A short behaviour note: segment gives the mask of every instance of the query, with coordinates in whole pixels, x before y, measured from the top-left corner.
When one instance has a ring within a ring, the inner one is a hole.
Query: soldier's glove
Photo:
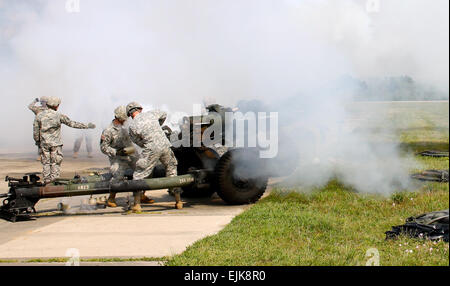
[[[165,125],[165,126],[162,127],[162,129],[167,137],[169,137],[172,132],[171,128]]]
[[[131,146],[132,147],[127,147],[119,149],[116,151],[116,155],[119,156],[128,156],[135,153],[135,148]]]
[[[95,129],[96,127],[96,125],[92,123],[88,123],[88,128],[91,129]]]
[[[123,149],[126,154],[127,155],[131,155],[135,153],[136,151],[134,147],[132,146],[127,147],[123,148]]]
[[[122,148],[117,150],[116,151],[116,156],[127,156],[126,151],[125,152],[124,148]]]
[[[35,98],[35,102],[39,102],[40,101],[39,98]]]

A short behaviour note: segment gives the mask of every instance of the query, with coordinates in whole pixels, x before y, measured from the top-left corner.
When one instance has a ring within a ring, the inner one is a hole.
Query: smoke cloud
[[[222,105],[235,106],[242,100],[258,100],[270,111],[279,111],[281,127],[294,143],[286,147],[301,155],[296,180],[309,185],[320,185],[336,174],[344,181],[363,191],[387,193],[395,187],[407,187],[405,163],[399,156],[395,145],[372,146],[367,135],[353,131],[345,105],[353,96],[340,79],[344,76],[363,78],[409,75],[416,80],[448,92],[449,62],[448,0],[377,1],[377,10],[368,9],[366,0],[325,1],[321,0],[253,0],[239,1],[177,0],[161,1],[79,0],[80,12],[66,11],[66,1],[45,0],[31,1],[0,0],[0,92],[3,103],[0,150],[3,153],[35,149],[32,139],[33,114],[25,107],[34,98],[46,95],[58,96],[63,99],[60,110],[74,120],[97,123],[96,137],[109,123],[115,107],[133,100],[149,106],[164,106],[170,110],[192,113],[192,104],[212,97]],[[64,141],[69,148],[75,131],[63,128]],[[383,116],[382,110],[375,116]]]

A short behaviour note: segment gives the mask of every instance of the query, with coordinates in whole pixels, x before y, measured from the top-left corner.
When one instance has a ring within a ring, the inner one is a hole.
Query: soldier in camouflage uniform
[[[67,116],[57,112],[59,106],[61,101],[59,98],[53,97],[49,97],[47,101],[48,109],[40,112],[36,117],[34,122],[33,135],[36,145],[42,149],[41,162],[43,165],[43,171],[44,183],[49,183],[60,177],[60,167],[63,157],[62,151],[61,128],[61,124],[64,124],[70,127],[80,129],[94,129],[95,125],[91,123],[87,124],[80,123],[70,120]]]
[[[115,118],[109,126],[103,132],[101,136],[100,148],[103,153],[109,157],[110,163],[110,171],[113,177],[112,180],[123,180],[126,170],[130,170],[134,171],[137,159],[134,155],[134,149],[133,144],[127,131],[123,127],[123,125],[128,118],[125,105],[119,107],[114,110]],[[116,193],[111,192],[107,203],[109,207],[117,207],[116,200],[115,202]],[[143,196],[142,191],[134,195],[139,195],[141,202],[148,203],[153,203],[155,201]]]
[[[158,111],[142,112],[142,106],[138,103],[132,102],[127,105],[127,115],[133,118],[133,122],[129,125],[129,132],[131,140],[137,145],[143,149],[140,157],[136,164],[136,169],[133,175],[133,179],[136,180],[143,179],[151,175],[155,166],[157,165],[159,161],[163,164],[166,170],[166,176],[171,177],[177,176],[177,167],[178,163],[172,150],[171,149],[171,143],[170,143],[161,127],[167,116],[166,112]],[[180,198],[181,189],[177,188],[173,190],[175,195],[177,208],[181,208],[182,206]]]
[[[47,105],[46,105],[48,98],[49,97],[44,96],[43,97],[34,99],[28,106],[28,107],[36,116],[42,111],[47,109]],[[40,161],[42,152],[41,148],[38,145],[38,156],[36,160],[39,161]],[[41,106],[36,106],[37,101],[41,103]]]

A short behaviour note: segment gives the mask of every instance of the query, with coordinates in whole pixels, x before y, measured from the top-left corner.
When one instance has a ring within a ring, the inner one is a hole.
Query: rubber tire
[[[223,155],[216,166],[215,173],[217,188],[217,193],[222,200],[231,205],[237,205],[254,203],[262,197],[267,188],[268,181],[268,177],[264,175],[251,179],[257,183],[250,183],[250,186],[244,188],[236,186],[233,182],[233,174],[234,166],[233,157],[239,157],[249,150],[244,149],[232,149]],[[258,160],[256,156],[254,160]]]

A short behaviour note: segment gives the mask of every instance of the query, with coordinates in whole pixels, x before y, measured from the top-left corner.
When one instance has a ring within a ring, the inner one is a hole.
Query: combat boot
[[[73,154],[73,158],[76,159],[78,158],[78,152],[74,152]]]
[[[135,192],[134,195],[134,203],[132,208],[131,209],[132,212],[139,213],[142,211],[141,204],[140,206],[141,201],[140,201],[142,194],[142,192]]]
[[[131,209],[132,212],[138,213],[142,212],[142,208],[141,208],[140,204],[135,204]]]
[[[141,203],[148,204],[153,204],[155,201],[152,199],[146,196],[145,195],[143,192],[140,199]]]
[[[110,193],[110,195],[107,201],[107,205],[110,207],[117,207],[117,204],[115,200],[116,194],[117,193]]]
[[[182,209],[183,207],[183,202],[181,201],[181,197],[182,189],[180,188],[175,188],[173,189],[172,190],[173,195],[174,194],[176,202],[175,204],[175,208],[178,209]]]

